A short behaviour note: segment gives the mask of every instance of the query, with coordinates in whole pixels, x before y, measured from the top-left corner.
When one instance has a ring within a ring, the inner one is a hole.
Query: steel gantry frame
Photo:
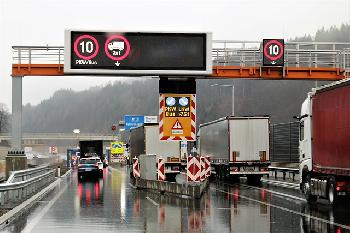
[[[350,43],[314,42],[287,42],[285,45],[285,67],[262,67],[262,49],[261,42],[255,41],[214,41],[213,50],[213,78],[245,78],[268,79],[303,80],[339,80],[349,76],[350,66]]]
[[[212,57],[213,59],[213,72],[208,78],[218,79],[225,78],[277,79],[298,80],[339,80],[350,76],[350,43],[314,42],[287,42],[285,45],[285,67],[262,67],[262,55],[261,42],[255,41],[213,41]],[[60,46],[13,46],[13,54],[12,77],[35,76],[59,76],[64,75],[64,47]]]

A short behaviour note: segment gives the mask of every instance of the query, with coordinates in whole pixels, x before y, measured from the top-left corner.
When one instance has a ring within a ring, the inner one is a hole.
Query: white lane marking
[[[285,182],[279,181],[275,181],[271,180],[261,179],[262,182],[272,184],[277,186],[290,188],[295,189],[299,189],[299,185],[298,184]]]
[[[238,196],[243,199],[245,199],[251,201],[268,206],[279,209],[285,211],[295,214],[305,217],[309,218],[322,222],[340,227],[345,229],[350,230],[350,226],[345,225],[337,223],[336,223],[333,221],[328,221],[328,220],[317,217],[307,214],[306,214],[283,207],[268,203],[264,202],[251,198],[244,196],[239,194]],[[210,189],[215,190],[226,194],[235,195],[234,193],[228,192],[224,190],[213,188]]]
[[[159,204],[147,196],[146,199],[150,201],[150,202],[156,206],[159,206]]]
[[[42,218],[48,211],[53,205],[60,197],[66,190],[68,187],[67,183],[63,189],[50,201],[48,203],[32,220],[28,223],[22,232],[23,233],[30,233],[39,222]]]
[[[271,190],[264,188],[256,187],[243,184],[240,184],[240,186],[247,187],[252,189],[265,190],[267,192],[277,195],[290,198],[298,200],[304,202],[305,202],[307,201],[303,198],[302,198],[295,196],[279,192]]]

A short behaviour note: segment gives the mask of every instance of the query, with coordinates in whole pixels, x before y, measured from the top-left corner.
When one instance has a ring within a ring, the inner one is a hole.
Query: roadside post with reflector
[[[205,157],[201,156],[200,158],[199,156],[201,169],[200,176],[200,181],[204,181],[206,177],[206,166]]]
[[[205,170],[206,172],[205,177],[210,177],[211,173],[211,167],[210,160],[210,156],[205,156]]]
[[[157,176],[159,181],[164,181],[165,179],[165,166],[164,159],[162,158],[158,158],[158,169]]]

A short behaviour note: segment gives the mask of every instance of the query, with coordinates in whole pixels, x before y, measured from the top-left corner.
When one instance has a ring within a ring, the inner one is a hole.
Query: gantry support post
[[[22,80],[23,76],[14,76],[16,77],[12,77],[12,149],[19,150],[23,149],[22,148]]]

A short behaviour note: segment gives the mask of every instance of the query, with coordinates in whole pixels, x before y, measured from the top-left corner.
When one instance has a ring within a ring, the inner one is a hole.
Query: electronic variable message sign
[[[104,74],[127,75],[208,75],[212,73],[211,43],[211,33],[177,33],[135,32],[112,32],[82,31],[66,30],[65,35],[65,57],[64,72],[68,74]]]
[[[263,42],[263,66],[284,66],[284,40],[282,39],[264,39]]]

